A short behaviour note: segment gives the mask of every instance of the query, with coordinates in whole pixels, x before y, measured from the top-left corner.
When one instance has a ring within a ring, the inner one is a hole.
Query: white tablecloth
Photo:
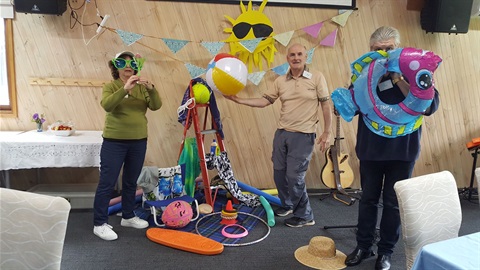
[[[76,131],[73,135],[65,137],[57,136],[51,132],[47,131],[41,132],[34,131],[24,132],[0,132],[0,152],[1,156],[0,163],[0,170],[8,170],[17,169],[73,167],[99,167],[100,163],[100,152],[102,141],[102,131]]]

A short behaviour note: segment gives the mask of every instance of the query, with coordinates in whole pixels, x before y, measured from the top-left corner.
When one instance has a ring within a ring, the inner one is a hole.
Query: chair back
[[[434,173],[399,181],[394,186],[398,200],[401,220],[402,236],[405,246],[407,269],[411,268],[416,257],[421,248],[428,244],[448,239],[458,237],[462,216],[457,186],[453,175],[448,171],[441,171],[443,172]]]
[[[476,168],[475,172],[475,176],[477,183],[477,190],[480,186],[480,167]],[[479,204],[480,206],[480,195],[478,195]]]
[[[64,198],[45,195],[11,189],[0,188],[0,222],[1,226],[0,235],[1,242],[0,255],[0,269],[60,269],[64,242],[67,226],[68,218],[71,207],[70,203]]]

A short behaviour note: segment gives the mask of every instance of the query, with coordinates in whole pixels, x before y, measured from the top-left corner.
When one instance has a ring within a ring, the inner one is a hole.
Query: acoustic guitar
[[[342,194],[351,197],[345,192],[344,188],[347,188],[351,186],[354,180],[354,174],[352,169],[349,165],[349,155],[341,152],[340,147],[340,142],[343,138],[340,137],[340,115],[336,115],[336,136],[334,141],[334,145],[331,145],[325,152],[325,157],[326,161],[325,165],[322,169],[321,178],[324,185],[332,189],[335,189]],[[347,204],[352,204],[354,200],[349,203],[339,199],[341,201]],[[337,197],[334,198],[338,199]]]

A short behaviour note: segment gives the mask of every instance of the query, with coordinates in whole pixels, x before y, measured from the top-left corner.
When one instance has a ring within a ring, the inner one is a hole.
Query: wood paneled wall
[[[100,14],[111,14],[106,26],[144,35],[140,41],[127,47],[117,34],[109,30],[92,39],[98,26],[81,26],[70,17],[70,9],[61,16],[22,14],[17,13],[14,22],[15,63],[19,113],[18,118],[0,118],[1,130],[29,130],[35,128],[29,117],[35,112],[44,112],[48,123],[58,120],[73,120],[79,130],[99,130],[103,128],[104,112],[100,106],[101,87],[45,86],[30,84],[30,78],[46,77],[109,81],[111,77],[106,63],[119,51],[127,49],[140,53],[147,58],[142,75],[154,82],[164,102],[164,106],[158,111],[148,113],[149,125],[149,138],[146,165],[164,167],[176,165],[183,130],[183,126],[177,122],[177,110],[190,79],[184,63],[205,67],[212,57],[198,42],[203,41],[221,41],[229,36],[222,30],[232,26],[224,15],[236,18],[241,12],[239,5],[172,2],[157,2],[134,0],[96,0]],[[407,11],[407,0],[357,0],[358,10],[351,15],[345,27],[340,26],[335,47],[317,46],[311,67],[325,73],[330,91],[349,85],[350,63],[368,50],[369,35],[379,26],[390,25],[398,28],[402,36],[402,45],[432,50],[444,59],[435,75],[436,85],[441,94],[441,104],[438,112],[425,120],[422,141],[422,153],[415,167],[414,176],[445,170],[451,171],[455,176],[459,187],[468,187],[473,160],[464,143],[480,135],[480,19],[471,19],[469,33],[460,35],[428,34],[421,30],[418,11]],[[273,188],[271,154],[272,140],[279,112],[279,103],[260,110],[236,104],[217,95],[217,100],[223,122],[226,146],[236,178],[258,188]],[[267,5],[264,12],[271,20],[276,34],[296,29],[291,42],[299,42],[311,49],[338,26],[327,20],[338,14],[337,10],[276,7]],[[46,183],[69,182],[98,182],[98,169],[50,169],[41,171],[41,180]],[[356,119],[349,123],[342,120],[342,151],[350,154],[350,165],[354,170],[356,178],[352,187],[359,187],[358,161],[354,152],[356,127]],[[319,175],[326,159],[316,147],[307,175],[307,188],[324,188]],[[245,97],[258,97],[267,89],[274,86],[275,72],[268,71],[258,87],[250,83],[239,95]],[[27,190],[34,182],[32,172],[20,170],[12,172],[12,186]],[[101,21],[92,2],[75,11],[84,25]],[[160,38],[169,38],[193,41],[176,54],[171,53]],[[325,20],[319,38],[315,39],[298,29]],[[274,66],[284,63],[286,49],[278,42]],[[70,1],[73,7],[80,7],[82,1]],[[206,136],[207,147],[213,138]],[[227,44],[221,52],[230,51]]]

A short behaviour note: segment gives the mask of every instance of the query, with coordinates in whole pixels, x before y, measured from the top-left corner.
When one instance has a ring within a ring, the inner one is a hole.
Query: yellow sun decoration
[[[249,73],[251,73],[254,65],[263,71],[262,57],[266,60],[269,68],[274,59],[274,55],[277,50],[275,48],[273,36],[274,34],[272,25],[270,20],[263,12],[268,0],[264,0],[261,4],[258,10],[252,10],[252,1],[249,1],[247,10],[242,0],[240,1],[240,5],[242,12],[237,18],[236,20],[227,15],[223,15],[232,23],[233,28],[225,28],[224,32],[232,34],[224,41],[230,43],[230,54],[236,56],[248,66]],[[255,39],[256,38],[263,38],[253,52],[248,51],[240,42],[243,41]]]

